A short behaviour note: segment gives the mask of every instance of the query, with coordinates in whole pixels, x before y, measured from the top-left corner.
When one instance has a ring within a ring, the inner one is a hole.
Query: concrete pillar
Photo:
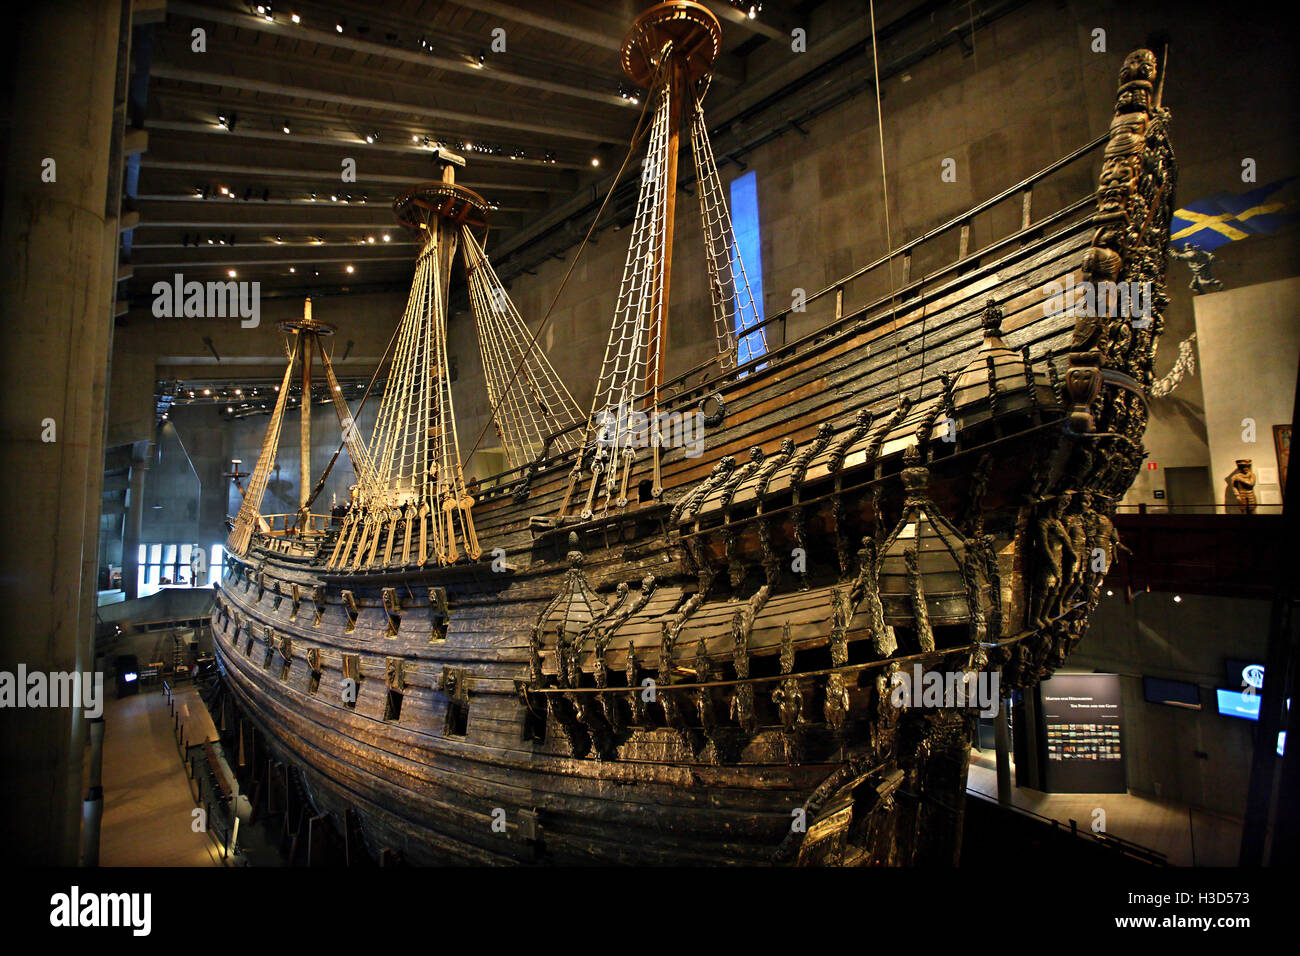
[[[127,506],[124,527],[122,587],[127,600],[139,598],[139,546],[141,542],[146,477],[152,455],[152,442],[142,441],[133,444]]]
[[[89,752],[87,789],[83,804],[83,823],[81,837],[81,865],[85,867],[95,867],[99,865],[100,836],[103,807],[102,771],[103,742],[105,727],[104,718],[100,716],[89,721]]]
[[[109,257],[117,212],[117,176],[111,158],[123,5],[99,0],[53,0],[26,6],[11,27],[17,34],[8,63],[13,121],[3,168],[3,217],[0,221],[0,244],[9,254],[0,278],[0,470],[0,596],[9,622],[0,650],[0,670],[87,671],[93,667],[93,597],[97,559],[95,534],[103,467],[104,397],[112,316]],[[0,711],[1,837],[10,861],[76,865],[79,856],[85,723],[80,709],[44,707]]]
[[[995,746],[997,795],[999,803],[1004,806],[1011,806],[1011,779],[1009,749],[1008,698],[1000,697],[998,713],[995,718]]]

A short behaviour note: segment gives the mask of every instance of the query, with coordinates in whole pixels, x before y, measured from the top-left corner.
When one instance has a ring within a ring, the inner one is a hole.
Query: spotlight
[[[218,125],[222,128],[228,130],[230,129],[230,120],[228,116],[224,114],[219,114],[217,118]]]
[[[390,234],[386,233],[382,235],[382,240],[385,242],[389,242],[391,237],[390,238]]]
[[[594,167],[599,167],[600,161],[598,157],[593,157],[591,160],[591,165]]]
[[[372,144],[380,139],[379,131],[372,131],[366,134],[365,138],[366,142]]]
[[[1181,603],[1182,599],[1180,595],[1175,595],[1172,600],[1176,603]]]
[[[301,18],[298,14],[294,13],[291,16],[291,20],[294,24],[298,24],[301,22]]]
[[[211,394],[211,389],[205,388],[203,391],[203,395],[206,396],[210,396]]]
[[[346,266],[346,272],[350,274],[354,272],[354,267],[350,264]]]
[[[420,143],[420,138],[418,134],[413,134],[411,138],[413,142]]]
[[[287,135],[291,133],[291,126],[289,121],[285,120],[283,124],[282,129],[283,133]]]
[[[367,236],[365,241],[369,244],[373,244],[375,240],[373,236]]]
[[[291,273],[295,273],[296,271],[295,267],[290,266],[289,271]],[[278,390],[278,385],[276,388],[277,392]]]
[[[335,28],[337,33],[343,33],[345,28],[346,22],[344,19],[340,19],[336,24]]]
[[[232,269],[228,271],[228,276],[231,278],[235,278],[237,274],[236,272],[237,271]]]

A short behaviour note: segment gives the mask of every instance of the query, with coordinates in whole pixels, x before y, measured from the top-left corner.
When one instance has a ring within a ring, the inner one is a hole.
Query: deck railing
[[[763,329],[768,339],[768,352],[730,370],[723,370],[716,355],[665,381],[660,392],[661,405],[666,412],[694,405],[705,393],[761,375],[775,362],[811,352],[829,337],[867,323],[884,325],[899,311],[916,309],[937,287],[981,266],[992,257],[1000,257],[1042,239],[1049,230],[1088,223],[1095,205],[1095,189],[1107,132],[1018,182],[804,298],[799,308],[794,304],[771,315],[748,330],[746,335]],[[529,466],[521,466],[479,479],[479,488],[485,491],[515,485]],[[587,427],[582,420],[553,434],[552,438]],[[1047,205],[1047,196],[1078,195],[1077,199]],[[919,277],[913,276],[920,263],[940,263]],[[990,234],[988,241],[978,243],[977,228]],[[549,460],[557,463],[577,452],[572,451]]]

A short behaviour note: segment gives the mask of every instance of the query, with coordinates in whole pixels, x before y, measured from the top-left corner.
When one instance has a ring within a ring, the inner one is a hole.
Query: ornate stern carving
[[[382,601],[387,623],[385,637],[395,637],[400,629],[402,608],[400,597],[397,592],[396,588],[382,588]]]
[[[831,594],[833,617],[829,646],[832,668],[839,668],[848,664],[848,651],[847,632],[853,613],[850,597],[839,588],[833,588]],[[836,671],[827,676],[823,712],[827,723],[837,735],[842,731],[849,711],[850,703],[849,693],[842,673]]]
[[[679,500],[670,513],[670,523],[693,520],[708,494],[728,480],[736,465],[734,457],[725,455],[714,466],[709,476],[689,491]]]
[[[754,688],[752,684],[746,682],[750,674],[750,661],[748,643],[753,621],[742,609],[733,616],[731,628],[733,643],[732,660],[737,679],[743,682],[736,685],[730,704],[730,716],[740,727],[743,733],[751,737],[757,729],[757,719],[755,709]]]
[[[998,586],[996,580],[988,580],[986,562],[967,557],[974,546],[942,515],[928,495],[929,470],[919,464],[919,452],[914,445],[905,453],[902,479],[906,492],[903,514],[881,551],[878,578],[879,593],[887,624],[912,628],[917,650],[927,653],[936,649],[935,626],[967,625],[970,643],[983,640],[990,591]],[[955,646],[950,640],[943,646]]]
[[[446,591],[445,587],[430,587],[428,595],[431,632],[430,643],[445,641],[449,625],[449,611]]]
[[[802,484],[808,467],[814,457],[822,452],[830,442],[834,432],[834,426],[826,421],[819,426],[814,440],[797,451],[792,459],[791,478],[791,484],[797,487]]]
[[[342,590],[340,594],[341,602],[344,609],[346,620],[345,632],[349,633],[354,632],[359,612],[358,606],[352,591],[350,590]]]
[[[1149,390],[1156,339],[1163,325],[1163,313],[1168,301],[1163,287],[1177,171],[1167,137],[1168,112],[1159,105],[1155,85],[1158,69],[1155,55],[1147,50],[1136,50],[1126,58],[1120,72],[1116,104],[1098,187],[1094,234],[1081,262],[1086,281],[1096,284],[1127,282],[1130,288],[1146,286],[1146,315],[1095,315],[1079,317],[1074,330],[1064,384],[1070,405],[1070,425],[1073,432],[1120,431],[1132,437],[1145,426],[1145,409],[1135,408],[1136,395],[1109,396],[1100,407],[1106,418],[1099,425],[1095,417],[1101,391],[1103,367],[1122,372]]]
[[[829,458],[828,467],[831,473],[837,473],[842,469],[848,450],[852,445],[866,435],[870,429],[873,419],[872,413],[867,409],[861,409],[856,413],[853,424],[833,444]]]
[[[797,677],[787,676],[770,694],[778,710],[783,730],[786,759],[789,764],[799,764],[802,760],[806,722],[803,711],[803,698]],[[783,675],[792,675],[795,658],[791,628],[788,622],[784,625],[780,656],[780,668]]]

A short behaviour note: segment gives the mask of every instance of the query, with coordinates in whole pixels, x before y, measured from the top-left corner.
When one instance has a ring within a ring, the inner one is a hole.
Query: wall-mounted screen
[[[1148,702],[1197,710],[1201,709],[1199,687],[1193,683],[1143,676],[1144,699]]]
[[[1241,659],[1228,658],[1225,662],[1226,678],[1227,687],[1237,690],[1242,690],[1249,687],[1257,691],[1262,689],[1265,666],[1260,662]]]
[[[1256,693],[1246,693],[1237,689],[1218,688],[1216,692],[1218,711],[1221,715],[1229,716],[1258,721],[1260,708],[1260,695]]]

